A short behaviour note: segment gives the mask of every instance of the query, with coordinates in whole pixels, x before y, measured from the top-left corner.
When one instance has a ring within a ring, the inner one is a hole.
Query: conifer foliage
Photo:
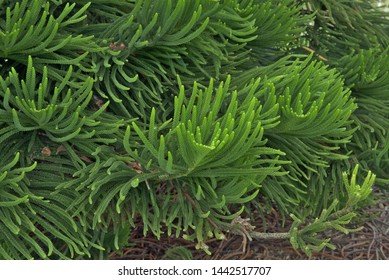
[[[283,231],[293,246],[307,254],[331,245],[327,230],[332,229],[347,233],[357,229],[350,224],[356,221],[357,211],[372,202],[372,186],[384,187],[389,185],[389,16],[367,1],[174,0],[68,1],[62,0],[0,0],[0,248],[0,259],[104,259],[114,250],[119,252],[127,245],[131,231],[136,227],[142,227],[144,234],[167,235],[190,240],[211,255],[206,242],[210,238],[224,239],[226,232],[237,232],[254,239],[259,234],[248,222],[275,208],[282,217],[294,219],[293,225]]]

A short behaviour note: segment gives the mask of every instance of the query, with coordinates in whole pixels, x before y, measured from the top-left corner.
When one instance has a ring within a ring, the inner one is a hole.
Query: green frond
[[[353,141],[346,146],[346,151],[352,151],[356,155],[356,159],[368,174],[370,168],[377,174],[377,183],[382,184],[387,184],[389,178],[386,170],[389,168],[388,161],[388,133],[389,123],[388,119],[389,115],[389,69],[386,62],[389,60],[389,49],[387,48],[383,51],[379,48],[374,48],[366,50],[362,50],[350,53],[337,62],[332,64],[344,75],[346,82],[351,89],[351,95],[355,97],[358,108],[351,117],[355,121],[352,125],[356,130],[353,136]]]
[[[50,69],[49,76],[59,80],[61,70],[53,65],[66,65],[70,64],[79,65],[85,70],[90,71],[90,67],[86,64],[80,65],[89,52],[95,52],[102,49],[93,41],[93,37],[84,37],[80,34],[73,35],[66,31],[62,31],[69,25],[73,25],[81,21],[85,18],[84,12],[88,8],[89,4],[87,4],[69,17],[67,17],[76,6],[67,4],[59,15],[54,16],[51,12],[51,7],[49,2],[42,0],[23,0],[7,7],[5,20],[0,23],[0,57],[1,61],[6,61],[5,65],[10,65],[10,67],[3,67],[0,73],[2,75],[8,72],[15,62],[27,66],[29,57],[32,56],[37,63],[36,67],[40,72],[44,71],[44,64]]]
[[[324,56],[335,61],[346,55],[352,50],[357,50],[373,48],[379,45],[383,46],[384,48],[388,46],[389,38],[388,34],[385,29],[385,25],[387,20],[385,12],[379,10],[374,4],[374,2],[365,0],[361,1],[356,1],[344,0],[340,1],[316,0],[309,0],[304,2],[304,9],[307,14],[315,14],[315,18],[307,29],[307,38],[309,47]]]
[[[333,248],[326,233],[331,230],[347,233],[357,230],[349,225],[359,220],[356,210],[369,206],[373,200],[371,186],[383,187],[389,183],[389,117],[388,14],[368,1],[332,0],[279,1],[229,0],[133,0],[129,1],[89,0],[0,0],[0,193],[0,259],[106,259],[115,250],[119,255],[123,248],[130,246],[129,239],[134,228],[159,238],[166,235],[197,242],[196,248],[212,253],[206,243],[212,238],[223,239],[226,232],[239,231],[238,219],[262,220],[264,227],[268,226],[267,213],[275,210],[283,220],[290,216],[294,222],[288,234],[284,228],[282,236],[289,236],[291,244],[308,255],[325,247]],[[186,252],[167,252],[168,257]],[[259,234],[250,229],[247,236]]]
[[[41,143],[37,138],[41,138],[41,141],[45,139],[58,143],[70,142],[74,144],[78,142],[82,142],[88,139],[95,139],[96,142],[114,142],[118,139],[112,136],[124,123],[118,119],[112,124],[102,124],[100,120],[104,107],[92,113],[88,107],[92,98],[92,90],[93,83],[91,78],[87,79],[77,90],[72,91],[67,84],[72,75],[72,68],[71,66],[61,83],[49,84],[47,70],[44,70],[40,83],[37,80],[36,71],[32,64],[32,60],[30,56],[25,80],[20,79],[15,69],[12,69],[7,78],[0,77],[0,94],[4,100],[0,102],[2,109],[0,118],[2,130],[0,145],[4,145],[7,140],[16,134],[20,134],[26,132],[32,135],[28,151],[29,151]],[[39,137],[35,132],[40,131]]]
[[[75,213],[82,213],[87,209],[97,207],[93,217],[93,228],[106,223],[116,215],[127,209],[132,209],[127,219],[131,225],[135,216],[140,215],[143,221],[145,233],[150,230],[159,237],[162,227],[165,223],[170,232],[173,228],[178,234],[183,231],[190,232],[190,228],[194,229],[197,242],[204,242],[209,230],[213,231],[218,223],[222,223],[223,217],[230,219],[231,214],[230,205],[246,203],[257,197],[261,181],[268,175],[275,176],[285,174],[278,171],[283,163],[276,158],[283,152],[267,148],[260,122],[260,105],[254,97],[244,112],[236,110],[237,106],[230,106],[224,113],[220,110],[226,104],[237,103],[237,93],[228,94],[229,80],[214,89],[213,81],[205,91],[195,87],[190,98],[186,97],[183,87],[176,99],[174,119],[163,130],[155,126],[155,110],[150,117],[149,131],[144,133],[141,126],[134,122],[128,127],[124,139],[124,147],[131,158],[126,162],[119,158],[109,158],[103,159],[95,152],[96,162],[77,172],[76,176],[84,179],[79,189],[83,194],[71,204],[70,209],[74,209]],[[64,183],[58,189],[70,188],[69,183]],[[196,226],[200,222],[204,224],[204,230]],[[107,218],[110,209],[116,209]],[[153,209],[153,215],[148,211],[149,206]],[[84,203],[86,196],[91,204]],[[180,203],[173,203],[177,198]],[[188,215],[177,215],[183,212]],[[234,178],[231,185],[230,178]],[[262,158],[261,153],[267,157]]]
[[[365,202],[372,192],[372,188],[375,179],[375,175],[370,173],[365,177],[362,185],[359,185],[356,180],[358,169],[358,165],[356,165],[351,174],[351,178],[349,182],[348,174],[343,173],[343,182],[346,192],[347,202],[343,205],[339,207],[339,201],[334,198],[332,203],[322,210],[314,220],[308,224],[304,225],[302,229],[298,228],[304,224],[304,220],[300,219],[293,214],[291,216],[294,221],[290,233],[291,243],[295,249],[301,248],[309,257],[311,255],[313,250],[320,250],[326,246],[333,249],[335,248],[329,243],[330,239],[322,240],[317,233],[323,232],[329,229],[334,229],[342,232],[346,234],[360,230],[360,228],[346,228],[346,225],[350,224],[355,216],[357,215],[355,211],[361,207],[361,202]]]
[[[81,241],[81,235],[77,233],[77,226],[70,216],[59,207],[49,202],[48,197],[44,197],[38,192],[34,192],[34,183],[28,178],[28,174],[34,173],[37,167],[37,162],[28,167],[18,167],[20,155],[18,152],[12,161],[1,167],[0,186],[1,201],[0,204],[0,212],[1,220],[0,227],[3,234],[0,238],[0,258],[7,258],[16,259],[25,258],[27,259],[40,258],[46,259],[52,256],[54,246],[57,246],[53,240],[52,234],[56,235],[57,240],[61,240],[66,244],[73,250],[79,254],[89,254],[85,249],[85,245]]]

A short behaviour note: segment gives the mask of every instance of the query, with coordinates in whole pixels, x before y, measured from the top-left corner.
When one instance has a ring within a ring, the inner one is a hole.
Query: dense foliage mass
[[[292,245],[308,254],[331,244],[320,233],[333,229],[349,233],[358,210],[373,202],[372,185],[384,187],[389,184],[389,15],[374,7],[370,1],[288,0],[277,1],[243,0],[99,0],[88,2],[84,0],[0,0],[0,259],[54,259],[107,258],[107,253],[127,247],[129,235],[135,226],[143,228],[144,234],[171,235],[196,242],[199,249],[208,251],[207,240],[212,237],[222,239],[227,231],[240,232],[251,237],[257,234],[248,221],[275,209],[283,218],[292,217],[294,222],[291,228],[285,228]]]

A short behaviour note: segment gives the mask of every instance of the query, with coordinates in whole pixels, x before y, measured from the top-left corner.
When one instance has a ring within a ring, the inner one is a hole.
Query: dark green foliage
[[[53,79],[60,82],[66,74],[68,65],[72,65],[77,66],[77,76],[87,78],[86,72],[90,72],[92,67],[85,58],[87,57],[89,52],[95,52],[102,49],[93,41],[93,36],[84,36],[75,32],[75,26],[85,19],[84,11],[90,6],[88,4],[74,12],[75,4],[68,4],[59,12],[54,12],[52,6],[48,1],[40,0],[29,1],[29,0],[18,2],[10,0],[11,4],[5,3],[0,3],[2,18],[1,22],[0,41],[1,64],[0,74],[3,75],[7,74],[11,67],[17,67],[18,73],[23,73],[28,63],[29,56],[33,57],[35,66],[40,73],[43,73],[44,66],[48,67],[48,75]]]
[[[176,246],[178,247],[174,247],[167,250],[162,258],[162,259],[171,260],[191,260],[193,257],[191,251],[186,248],[182,246]]]
[[[307,14],[315,14],[314,20],[307,29],[307,34],[308,46],[328,58],[335,60],[339,59],[348,54],[353,50],[368,49],[377,47],[377,45],[384,47],[388,46],[389,34],[385,29],[388,25],[386,16],[374,6],[375,1],[371,1],[363,0],[359,1],[345,0],[338,1],[334,0],[304,0],[303,3],[304,9]]]
[[[371,169],[378,175],[377,182],[387,184],[389,181],[389,121],[389,88],[388,84],[389,76],[389,48],[382,50],[375,48],[376,49],[362,50],[357,53],[352,52],[350,55],[345,56],[334,64],[344,76],[347,84],[352,90],[353,94],[357,98],[358,108],[352,116],[354,122],[352,126],[359,128],[354,135],[352,142],[347,145],[347,150],[351,150],[356,156],[356,160],[360,161],[366,170]]]
[[[208,252],[207,239],[215,237],[223,240],[225,232],[240,229],[236,218],[260,215],[274,208],[285,218],[291,216],[294,222],[289,231],[291,244],[307,254],[331,245],[329,239],[317,237],[328,229],[350,232],[358,210],[372,202],[371,188],[373,184],[384,187],[389,183],[389,51],[388,16],[365,1],[160,0],[85,1],[81,0],[0,0],[0,201],[0,259],[62,259],[107,258],[109,252],[131,246],[128,239],[134,227],[142,227],[144,234],[175,236],[196,242],[198,247]],[[186,251],[179,248],[166,252],[166,258],[192,258]]]

